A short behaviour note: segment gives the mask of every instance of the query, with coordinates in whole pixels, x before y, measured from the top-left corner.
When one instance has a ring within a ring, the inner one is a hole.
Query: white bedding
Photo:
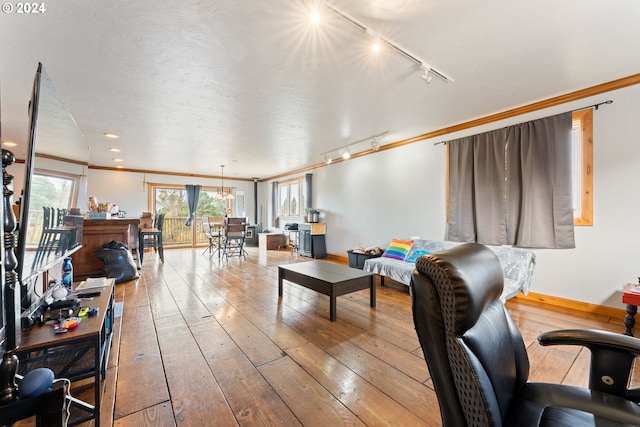
[[[501,298],[505,300],[514,296],[521,291],[526,295],[529,291],[532,276],[535,266],[535,255],[532,251],[508,246],[493,246],[487,245],[498,257],[502,265],[505,277],[503,293]],[[416,264],[391,258],[379,257],[365,260],[363,270],[387,277],[409,286],[413,272]],[[410,252],[406,255],[408,260],[416,250],[426,250],[430,252],[434,252],[462,244],[461,242],[421,240],[415,240]]]

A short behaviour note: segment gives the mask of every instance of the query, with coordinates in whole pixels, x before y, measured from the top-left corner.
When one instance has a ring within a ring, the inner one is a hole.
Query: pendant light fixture
[[[224,192],[224,169],[225,165],[222,164],[220,165],[221,169],[221,191],[216,194],[214,198],[219,200],[224,199],[232,200],[234,197],[231,193],[230,191],[225,197]]]

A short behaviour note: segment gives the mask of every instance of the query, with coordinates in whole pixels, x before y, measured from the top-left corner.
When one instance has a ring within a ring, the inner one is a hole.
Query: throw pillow
[[[420,256],[430,254],[431,252],[426,250],[420,249],[419,250],[415,250],[410,257],[409,257],[404,261],[411,263],[415,263]]]
[[[413,240],[405,240],[393,239],[389,245],[382,255],[382,257],[390,258],[395,259],[402,261],[405,259],[413,244]]]

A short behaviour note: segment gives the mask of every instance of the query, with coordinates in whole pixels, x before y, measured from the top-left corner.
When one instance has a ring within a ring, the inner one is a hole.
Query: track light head
[[[380,149],[380,144],[376,137],[374,137],[371,142],[371,146],[374,151],[378,151],[379,147]]]
[[[343,159],[347,160],[348,159],[351,157],[350,149],[348,147],[343,154],[343,156],[342,154]]]
[[[431,72],[431,68],[427,66],[423,66],[423,73],[421,77],[427,84],[430,84],[432,80],[432,76],[430,72]]]
[[[332,163],[332,158],[327,155],[329,154],[324,154],[323,156],[323,160],[327,165]]]

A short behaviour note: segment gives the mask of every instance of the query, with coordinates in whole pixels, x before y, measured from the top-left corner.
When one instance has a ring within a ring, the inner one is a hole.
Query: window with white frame
[[[304,207],[306,202],[305,197],[305,181],[303,177],[298,179],[292,180],[280,183],[278,187],[279,195],[279,217],[302,217],[304,214]]]

